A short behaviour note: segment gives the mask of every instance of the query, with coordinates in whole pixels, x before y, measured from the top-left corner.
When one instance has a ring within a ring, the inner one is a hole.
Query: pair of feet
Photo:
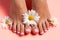
[[[37,25],[34,25],[34,27],[30,26],[26,24],[26,25],[22,23],[23,20],[22,20],[22,16],[21,16],[23,13],[27,12],[27,7],[26,7],[26,4],[24,0],[21,0],[19,1],[19,0],[15,0],[15,2],[14,1],[12,1],[12,7],[11,8],[12,10],[11,10],[10,17],[11,17],[11,19],[13,21],[12,26],[9,28],[13,30],[13,32],[17,32],[18,34],[24,35],[24,33],[30,33],[31,32],[35,34],[37,33],[43,34],[45,32],[49,29],[49,20],[50,20],[50,13],[49,13],[48,6],[47,6],[47,1],[46,0],[44,1],[45,0],[41,1],[41,0],[34,0],[32,1],[32,9],[36,10],[38,13],[40,17],[39,22],[37,23]],[[21,2],[20,5],[19,2]],[[36,1],[38,2],[36,3]],[[16,3],[16,2],[18,2]]]

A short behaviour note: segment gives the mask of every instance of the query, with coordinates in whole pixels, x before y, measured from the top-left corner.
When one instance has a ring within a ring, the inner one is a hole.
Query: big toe
[[[29,34],[31,31],[31,27],[29,25],[25,25],[25,34]]]
[[[37,25],[31,27],[32,34],[34,34],[34,35],[38,33],[39,31]]]

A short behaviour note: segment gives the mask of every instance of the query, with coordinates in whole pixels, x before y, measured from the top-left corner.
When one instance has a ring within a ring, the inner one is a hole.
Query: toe
[[[51,22],[51,20],[49,19],[46,20],[49,22]]]
[[[12,26],[13,26],[13,32],[16,32],[16,22],[15,20]]]
[[[12,30],[12,28],[13,22],[10,26],[9,24],[9,29]]]
[[[20,34],[20,23],[18,23],[17,26],[17,33]]]
[[[31,32],[31,27],[29,25],[25,25],[25,34],[27,34]]]
[[[43,34],[44,33],[41,21],[38,26],[39,30],[39,34]]]
[[[9,29],[12,30],[12,27],[14,23],[11,18],[12,23],[10,24],[9,25]]]
[[[47,20],[45,21],[47,22],[45,22],[47,30],[49,29],[49,24]]]
[[[48,31],[47,30],[45,23],[44,21],[42,25],[44,32]]]
[[[32,30],[32,34],[37,34],[39,31],[37,25],[33,26],[32,26],[31,30],[32,28],[31,32]]]
[[[20,35],[23,36],[24,34],[24,25],[22,23],[20,26]]]

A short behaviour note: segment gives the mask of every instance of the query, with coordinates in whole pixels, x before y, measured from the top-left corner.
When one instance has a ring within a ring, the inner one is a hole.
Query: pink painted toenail
[[[47,31],[46,29],[45,32]]]
[[[38,34],[39,30],[38,29],[34,29],[33,31],[32,29],[32,34],[34,35]]]
[[[25,30],[25,35],[29,34],[31,32],[31,28],[30,30],[29,28]]]
[[[15,33],[16,33],[16,31],[12,31]]]
[[[22,36],[25,34],[23,32],[19,34]]]
[[[39,30],[37,29],[33,30],[36,32],[39,32]]]
[[[16,32],[19,34],[21,32]]]
[[[26,29],[27,32],[31,32],[31,29]]]
[[[39,33],[41,34],[45,33],[43,32]]]

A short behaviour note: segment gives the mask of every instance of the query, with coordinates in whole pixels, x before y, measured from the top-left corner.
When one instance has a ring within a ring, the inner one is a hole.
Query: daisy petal
[[[37,12],[34,10],[29,10],[28,13],[27,11],[25,15],[24,13],[24,20],[23,18],[24,22],[23,23],[30,25],[36,25],[38,23],[36,23],[39,19],[41,17],[39,17]]]

